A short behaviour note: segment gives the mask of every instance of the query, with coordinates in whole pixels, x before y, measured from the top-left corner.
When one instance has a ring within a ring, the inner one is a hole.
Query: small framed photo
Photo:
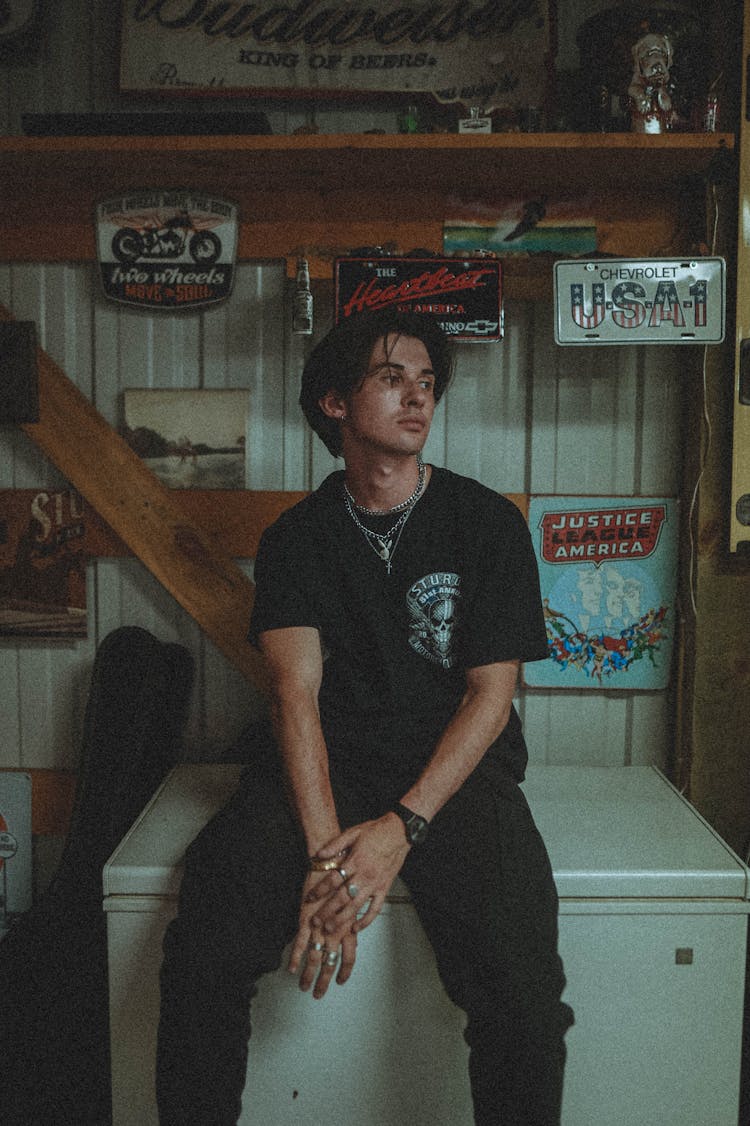
[[[124,392],[124,423],[121,432],[130,447],[168,487],[183,489],[244,489],[246,485],[246,437],[249,414],[249,391],[228,389],[204,390],[149,389],[129,389]]]

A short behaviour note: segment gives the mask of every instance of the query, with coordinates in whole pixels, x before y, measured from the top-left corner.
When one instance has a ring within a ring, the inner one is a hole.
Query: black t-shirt
[[[435,467],[429,485],[405,524],[392,559],[391,574],[351,518],[344,505],[343,472],[332,473],[315,492],[280,517],[262,536],[255,567],[256,597],[250,625],[250,640],[256,645],[260,632],[299,625],[319,630],[324,657],[320,713],[331,760],[358,778],[378,780],[385,773],[409,783],[429,759],[439,736],[458,707],[465,690],[465,669],[513,659],[532,661],[548,655],[537,569],[526,522],[513,503],[477,482]],[[520,782],[528,757],[516,710],[488,754]]]

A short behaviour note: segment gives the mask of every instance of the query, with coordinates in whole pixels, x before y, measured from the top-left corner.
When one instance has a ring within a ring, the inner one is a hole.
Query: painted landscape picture
[[[249,401],[248,390],[208,390],[133,389],[124,391],[124,423],[121,433],[131,448],[167,486],[180,489],[244,489],[246,484],[245,456]]]
[[[573,257],[594,253],[597,248],[596,223],[590,212],[589,201],[585,195],[580,193],[570,197],[558,196],[553,200],[544,195],[501,198],[489,203],[451,197],[448,201],[448,217],[444,220],[443,251],[447,256],[462,252],[471,255],[483,250],[504,257],[515,254],[551,253]]]

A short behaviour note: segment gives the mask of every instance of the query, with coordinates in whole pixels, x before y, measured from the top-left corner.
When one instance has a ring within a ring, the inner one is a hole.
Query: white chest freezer
[[[576,1025],[570,1030],[562,1126],[737,1126],[748,898],[748,870],[657,771],[648,767],[539,767],[531,767],[524,789],[548,847],[560,896],[560,943],[568,980],[565,998],[576,1010]],[[397,1126],[472,1126],[462,1016],[443,995],[430,950],[404,888],[397,882],[381,917],[363,935],[353,980],[315,1003],[283,969],[265,979],[255,1002],[250,1057],[252,1091],[239,1126]],[[104,904],[108,925],[114,1126],[156,1126],[153,1085],[161,938],[174,909],[185,847],[234,787],[240,768],[234,765],[185,765],[175,768],[104,868]],[[330,1114],[331,1059],[346,1059],[345,1071],[335,1077],[337,1121]],[[419,1037],[405,1014],[419,1011]]]

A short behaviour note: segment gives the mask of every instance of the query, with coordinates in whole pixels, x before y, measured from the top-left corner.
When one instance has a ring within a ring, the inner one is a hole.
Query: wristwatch
[[[402,804],[397,802],[393,807],[393,811],[402,821],[404,825],[407,838],[410,844],[414,845],[422,843],[426,838],[428,830],[428,821]]]

